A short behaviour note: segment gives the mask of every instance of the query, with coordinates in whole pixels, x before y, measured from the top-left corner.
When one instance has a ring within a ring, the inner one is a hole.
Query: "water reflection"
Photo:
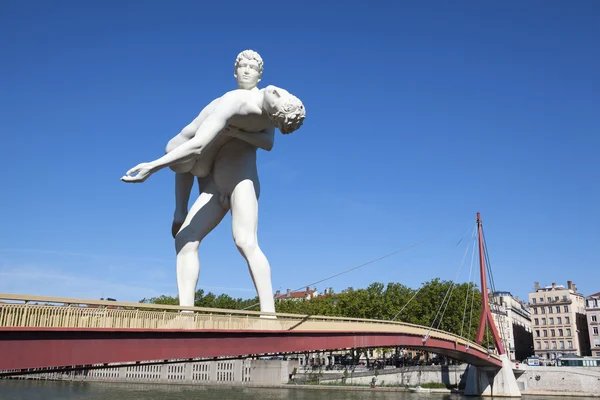
[[[0,380],[0,400],[7,400],[143,400],[192,400],[196,399],[211,400],[358,400],[462,400],[467,398],[457,394],[418,394],[407,392],[387,392],[368,390],[287,389],[223,388],[177,385],[77,382],[30,381],[23,380]],[[556,400],[556,397],[532,396],[526,396],[526,400]],[[581,398],[577,400],[592,400],[592,398]],[[469,397],[469,400],[476,400],[481,398]]]

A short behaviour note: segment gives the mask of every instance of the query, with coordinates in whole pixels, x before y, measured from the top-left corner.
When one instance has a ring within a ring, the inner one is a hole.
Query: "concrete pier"
[[[521,397],[521,393],[517,384],[517,381],[512,369],[512,364],[505,353],[499,357],[502,359],[502,368],[480,367],[470,366],[467,370],[467,381],[464,393],[467,396]]]

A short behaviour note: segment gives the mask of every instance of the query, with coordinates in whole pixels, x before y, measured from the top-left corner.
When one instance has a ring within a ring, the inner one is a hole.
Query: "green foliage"
[[[446,389],[447,387],[447,385],[443,383],[439,382],[427,382],[420,385],[423,388],[437,389],[441,388]]]
[[[277,312],[312,315],[343,316],[347,317],[391,320],[401,311],[396,320],[437,328],[443,330],[474,339],[476,333],[481,307],[481,294],[473,284],[465,283],[454,284],[450,281],[443,281],[439,279],[435,279],[423,283],[420,290],[411,289],[399,283],[388,283],[386,287],[383,283],[376,282],[363,289],[356,289],[350,288],[338,294],[329,294],[308,300],[298,300],[294,301],[284,300],[277,303],[276,308]],[[466,317],[462,318],[465,312],[466,303]],[[473,307],[471,316],[471,304]]]
[[[323,377],[323,373],[322,368],[319,368],[318,372],[310,372],[307,378],[307,383],[310,384],[319,384],[322,377]]]
[[[258,303],[258,297],[247,299],[239,298],[235,299],[226,294],[215,295],[211,292],[204,294],[204,290],[201,289],[195,292],[194,306],[199,307],[229,309],[244,309]],[[179,305],[179,301],[178,297],[174,297],[163,295],[162,296],[142,299],[140,303],[152,304],[175,305]],[[259,311],[259,307],[255,305],[255,307],[247,309],[252,310]]]
[[[152,304],[169,305],[179,305],[179,302],[178,297],[174,297],[163,295],[161,296],[147,299],[145,298],[141,300],[140,299],[140,303]]]
[[[363,289],[348,288],[340,293],[333,294],[329,293],[307,300],[276,300],[276,311],[282,313],[313,315],[336,316],[382,320],[390,320],[396,316],[396,320],[440,329],[474,339],[479,321],[481,306],[481,294],[475,285],[467,283],[455,284],[451,281],[444,281],[437,278],[422,284],[420,289],[413,289],[395,281],[386,284],[375,282]],[[205,294],[201,288],[195,295],[195,306],[200,307],[230,309],[243,309],[255,305],[251,310],[259,310],[257,297],[249,299],[233,298],[226,294],[217,295],[210,292]],[[163,296],[140,300],[144,303],[178,305],[178,297]],[[354,349],[349,356],[357,360],[367,349]],[[466,304],[466,318],[463,317]],[[447,303],[445,307],[440,306]],[[471,303],[473,308],[471,313]]]

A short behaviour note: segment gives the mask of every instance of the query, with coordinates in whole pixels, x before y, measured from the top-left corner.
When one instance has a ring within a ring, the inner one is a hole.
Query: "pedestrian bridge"
[[[371,347],[398,347],[435,352],[476,366],[501,368],[502,363],[498,354],[457,335],[423,326],[393,321],[310,315],[304,315],[149,304],[10,294],[0,294],[0,371],[134,362],[245,357],[257,355],[280,354]]]

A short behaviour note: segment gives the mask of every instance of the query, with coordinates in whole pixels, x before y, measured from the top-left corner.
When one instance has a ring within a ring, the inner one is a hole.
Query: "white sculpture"
[[[201,241],[222,219],[230,207],[232,215],[232,228],[234,240],[240,252],[247,262],[259,298],[261,312],[275,312],[269,262],[258,245],[257,235],[258,219],[258,202],[260,187],[256,165],[256,151],[258,146],[269,151],[273,145],[275,126],[284,134],[292,133],[301,126],[305,117],[305,109],[301,101],[284,90],[273,85],[259,91],[256,87],[262,73],[262,60],[255,52],[242,52],[236,61],[235,73],[239,89],[228,92],[211,103],[167,145],[167,154],[152,162],[140,164],[130,170],[121,179],[126,182],[136,183],[145,181],[150,175],[167,166],[177,172],[176,193],[177,201],[173,230],[177,229],[178,218],[184,220],[175,237],[177,256],[177,277],[180,305],[192,307],[200,269],[198,250]],[[201,194],[187,214],[181,210],[187,210],[187,201],[193,181],[193,176],[198,176]]]
[[[171,167],[176,173],[176,191],[176,205],[172,227],[172,234],[174,238],[180,229],[187,215],[190,193],[193,185],[194,175],[198,176],[199,185],[202,177],[206,176],[212,167],[214,157],[227,138],[222,137],[219,143],[212,143],[210,151],[204,152],[203,157],[198,160],[187,161],[189,164],[182,163]],[[245,50],[238,54],[234,67],[234,76],[237,81],[239,89],[258,90],[257,86],[261,79],[263,70],[263,60],[259,54],[251,50]],[[258,135],[237,135],[238,138],[264,150],[270,151],[273,147],[274,133],[274,128],[270,126]],[[197,129],[197,124],[195,120],[183,130],[167,144],[166,151],[168,153],[181,144],[189,140],[195,133]],[[223,134],[236,137],[237,130],[224,130]],[[199,114],[198,119],[202,118]]]

